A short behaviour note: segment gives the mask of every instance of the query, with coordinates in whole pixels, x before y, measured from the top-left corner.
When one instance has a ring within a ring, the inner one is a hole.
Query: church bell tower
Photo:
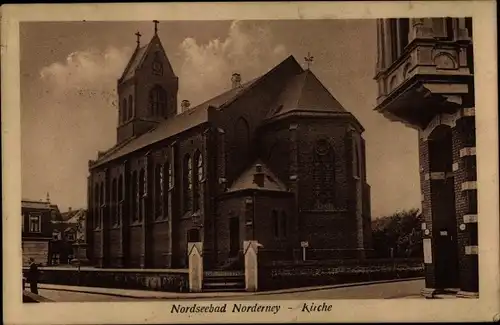
[[[137,38],[137,45],[131,58],[118,82],[117,88],[119,104],[118,124],[117,129],[117,140],[118,144],[133,137],[137,137],[153,129],[161,122],[177,114],[178,79],[173,70],[158,35],[158,21],[154,20],[154,35],[148,44],[141,46],[140,40],[142,35],[138,32],[135,34]]]

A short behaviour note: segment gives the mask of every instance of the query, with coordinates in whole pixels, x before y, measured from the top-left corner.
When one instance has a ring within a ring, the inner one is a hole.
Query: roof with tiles
[[[152,49],[156,47],[157,50],[160,50],[160,53],[165,53],[160,40],[156,33],[151,40],[147,45],[141,47],[137,46],[128,63],[120,79],[120,81],[128,80],[134,77],[137,69],[141,67],[146,58],[148,53],[150,53]],[[172,67],[167,57],[165,61],[167,70],[170,74],[174,74]]]
[[[237,87],[229,90],[205,102],[162,122],[155,128],[138,137],[134,137],[113,147],[106,152],[99,155],[98,159],[90,166],[92,168],[121,157],[200,125],[208,121],[208,107],[222,108],[230,105],[248,91],[257,86],[268,76],[275,73],[282,67],[296,66],[299,73],[290,78],[283,79],[284,86],[280,93],[274,95],[276,100],[269,108],[267,118],[271,119],[291,112],[304,112],[335,113],[343,115],[351,115],[331,94],[310,70],[303,70],[292,55],[290,56],[263,75]],[[144,55],[149,51],[144,47],[136,50],[124,75],[139,65]]]
[[[285,114],[294,111],[325,112],[348,113],[344,107],[337,101],[318,79],[310,70],[306,70],[287,81],[284,89],[278,97],[276,101],[272,106],[267,117],[269,118]]]
[[[237,97],[258,79],[254,79],[238,87],[225,92],[209,100],[186,111],[170,118],[162,122],[155,128],[137,138],[132,138],[121,144],[111,149],[100,157],[94,166],[100,165],[128,154],[152,144],[163,140],[194,127],[199,125],[208,121],[208,107],[219,107]]]
[[[276,191],[288,192],[286,185],[282,182],[279,179],[276,175],[272,173],[270,169],[262,162],[258,160],[240,175],[240,177],[235,180],[232,185],[228,188],[228,192],[234,192],[249,189],[259,190]],[[255,175],[259,173],[262,174],[262,183],[259,184],[259,182],[255,180]]]

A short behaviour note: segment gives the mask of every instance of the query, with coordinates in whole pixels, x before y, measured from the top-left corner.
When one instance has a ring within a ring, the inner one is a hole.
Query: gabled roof
[[[324,86],[310,70],[305,70],[288,81],[286,86],[271,108],[268,114],[268,118],[277,116],[294,111],[324,112],[347,113],[346,109],[340,104]]]
[[[276,66],[267,73],[244,84],[239,87],[231,89],[201,104],[186,111],[161,122],[157,127],[149,131],[138,137],[132,139],[123,145],[118,145],[102,155],[91,167],[95,167],[123,156],[150,145],[202,124],[208,121],[208,107],[220,108],[229,105],[239,98],[250,89],[258,85],[261,80],[274,72],[281,67],[288,64],[294,64],[298,65],[297,61],[291,55],[289,57]]]
[[[101,156],[96,162],[95,166],[105,163],[138,150],[156,142],[158,142],[182,132],[202,124],[208,121],[208,107],[218,107],[238,96],[248,88],[255,80],[248,82],[240,87],[229,90],[216,97],[213,98],[184,112],[171,117],[166,120],[161,122],[157,127],[136,138],[132,138],[126,144],[115,147]]]
[[[279,180],[279,178],[271,172],[271,170],[264,164],[258,160],[253,164],[238,177],[229,188],[227,192],[232,192],[244,190],[249,189],[259,190],[276,191],[283,191],[287,192],[287,188],[285,184]],[[264,179],[263,186],[260,186],[254,182],[254,176],[256,173],[259,166],[264,177],[262,178]]]
[[[149,46],[143,46],[141,47],[136,47],[136,48],[129,61],[120,79],[121,80],[127,80],[134,76],[135,72],[139,65],[142,61],[148,47]]]
[[[164,64],[164,73],[166,72],[174,76],[174,72],[166,54],[159,38],[157,34],[155,34],[148,44],[144,46],[136,48],[129,61],[120,79],[121,83],[122,82],[131,78],[135,75],[136,70],[141,67],[148,53],[153,50],[155,46],[164,54],[166,59],[165,61],[166,67]]]
[[[61,214],[62,216],[63,221],[67,223],[77,223],[79,218],[85,213],[85,210],[83,209],[79,209],[77,210],[73,210],[65,212]]]

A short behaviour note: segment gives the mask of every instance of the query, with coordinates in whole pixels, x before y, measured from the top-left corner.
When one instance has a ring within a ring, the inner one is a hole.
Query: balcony
[[[464,105],[473,105],[473,79],[471,39],[463,33],[455,33],[456,37],[449,39],[433,36],[431,28],[426,36],[412,34],[410,30],[410,42],[402,49],[400,54],[385,68],[380,67],[375,78],[378,84],[378,94],[376,110],[392,121],[399,121],[413,128],[422,129],[438,114],[451,114]],[[379,46],[386,47],[378,52],[380,61],[380,54],[387,50],[388,43],[379,42]]]

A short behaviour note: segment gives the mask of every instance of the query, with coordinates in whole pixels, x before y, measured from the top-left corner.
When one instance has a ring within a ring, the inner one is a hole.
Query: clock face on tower
[[[317,141],[316,146],[316,151],[318,155],[323,155],[327,154],[330,148],[328,141],[325,139],[321,139]]]
[[[161,62],[159,52],[157,52],[156,51],[155,56],[152,66],[153,74],[158,75],[163,75],[163,66]]]

